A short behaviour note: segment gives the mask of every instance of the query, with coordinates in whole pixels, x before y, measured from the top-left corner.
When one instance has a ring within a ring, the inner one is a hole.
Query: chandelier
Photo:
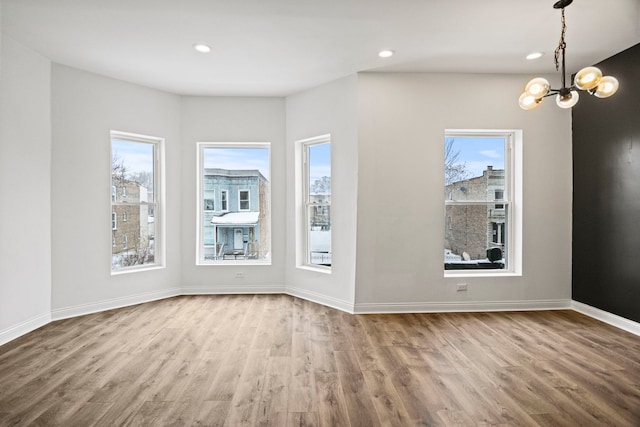
[[[561,68],[561,80],[562,86],[559,90],[551,88],[549,83],[546,79],[538,77],[529,81],[519,99],[519,104],[522,109],[529,110],[536,108],[546,97],[556,95],[556,102],[559,107],[567,109],[573,107],[579,100],[579,89],[599,98],[606,98],[611,96],[617,91],[619,83],[616,78],[609,76],[603,76],[601,70],[592,66],[581,69],[575,76],[573,84],[567,87],[566,83],[565,54],[566,44],[565,40],[566,26],[564,9],[571,4],[573,0],[559,0],[554,5],[554,9],[561,9],[561,21],[562,27],[560,40],[555,52],[554,59],[557,72]]]

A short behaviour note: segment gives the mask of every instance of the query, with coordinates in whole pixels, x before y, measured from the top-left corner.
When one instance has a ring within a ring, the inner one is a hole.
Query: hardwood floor
[[[384,315],[351,315],[300,299],[281,295],[247,296],[184,296],[55,322],[0,347],[0,425],[112,426],[117,425],[396,426],[483,426],[487,425],[568,426],[640,426],[640,338],[571,311]]]

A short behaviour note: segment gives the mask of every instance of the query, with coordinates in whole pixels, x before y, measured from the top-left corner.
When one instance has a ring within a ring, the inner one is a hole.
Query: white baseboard
[[[285,293],[292,296],[304,299],[323,305],[353,314],[354,312],[354,307],[353,303],[314,292],[304,289],[292,287],[287,287]]]
[[[51,316],[52,320],[59,320],[114,309],[172,297],[181,295],[181,288],[173,288],[164,290],[122,297],[91,303],[68,307],[52,310]]]
[[[51,322],[51,313],[44,313],[46,314],[39,315],[23,322],[0,331],[0,345],[5,344],[17,338],[43,326]]]
[[[566,300],[495,301],[472,302],[364,303],[356,304],[300,288],[277,285],[253,286],[192,287],[176,288],[101,301],[53,310],[49,313],[43,314],[0,331],[0,346],[47,324],[54,320],[59,320],[133,305],[181,295],[236,294],[287,294],[350,313],[361,314],[390,313],[467,312],[502,311],[529,311],[571,309],[636,335],[640,336],[640,323],[616,315],[576,301]]]
[[[181,287],[181,295],[214,295],[221,294],[219,295],[228,294],[280,294],[285,293],[285,287],[281,285],[259,285],[237,286],[223,285],[225,286],[197,286]]]
[[[529,301],[494,301],[466,302],[421,302],[403,303],[361,303],[355,305],[355,313],[360,314],[393,313],[410,313],[465,312],[510,311],[533,311],[548,310],[571,309],[571,300],[531,300]]]
[[[572,303],[572,309],[583,314],[601,321],[608,324],[636,335],[640,337],[640,323],[628,319],[591,306],[574,300]]]

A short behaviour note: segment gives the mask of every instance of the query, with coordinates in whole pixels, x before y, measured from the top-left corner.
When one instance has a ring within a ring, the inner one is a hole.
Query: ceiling
[[[553,8],[554,0],[2,0],[2,33],[58,63],[173,93],[186,95],[285,96],[360,71],[522,73],[554,73],[553,53],[560,37],[560,11]],[[640,0],[575,0],[566,10],[567,72],[573,72],[582,67],[602,60],[640,42]],[[209,44],[213,50],[207,54],[198,53],[191,47],[195,43]],[[534,51],[544,51],[546,56],[534,61],[526,61],[525,55]],[[393,49],[396,55],[385,60],[376,56],[380,49]]]

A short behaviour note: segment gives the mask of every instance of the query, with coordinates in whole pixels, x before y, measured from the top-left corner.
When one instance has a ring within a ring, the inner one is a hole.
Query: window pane
[[[308,202],[307,215],[307,239],[308,263],[315,265],[331,266],[331,219],[330,214],[331,192],[331,142],[307,145],[307,191]]]
[[[270,190],[269,149],[266,143],[259,147],[241,147],[230,144],[210,145],[202,144],[202,192],[200,196],[202,201],[201,214],[201,245],[199,249],[199,262],[213,262],[221,260],[257,260],[268,261],[270,257]]]
[[[470,201],[491,201],[496,199],[496,190],[505,191],[505,137],[461,137],[445,137],[445,200]]]
[[[309,189],[308,187],[309,202],[314,203],[330,203],[331,197],[331,146],[329,142],[324,144],[310,145],[308,148],[308,170],[308,179]]]
[[[331,227],[330,206],[309,206],[308,210],[309,224],[309,238],[310,264],[331,266]]]
[[[149,143],[118,139],[114,138],[112,142],[112,195],[115,193],[116,200],[112,200],[117,203],[140,202],[154,202],[155,144]]]
[[[155,245],[156,237],[155,176],[157,144],[150,142],[143,142],[116,138],[112,138],[111,180],[112,222],[112,255],[111,260],[112,270],[118,270],[127,267],[152,264],[156,263]]]
[[[505,264],[504,259],[507,252],[506,242],[507,218],[508,205],[503,209],[495,210],[492,204],[483,204],[479,205],[445,205],[445,232],[444,261],[446,270],[471,269],[503,269]]]

